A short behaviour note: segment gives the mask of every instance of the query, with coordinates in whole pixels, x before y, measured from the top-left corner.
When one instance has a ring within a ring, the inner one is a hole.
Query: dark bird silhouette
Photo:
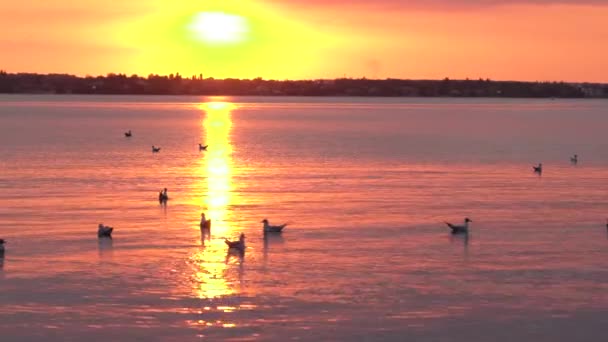
[[[210,231],[211,225],[211,220],[206,218],[204,213],[201,213],[200,230],[203,231]]]
[[[245,247],[245,234],[243,233],[241,233],[239,237],[239,240],[235,241],[230,241],[227,239],[225,239],[225,243],[228,245],[229,249],[236,249],[240,251],[244,251]]]
[[[538,166],[533,166],[533,171],[536,173],[541,174],[542,172],[542,163],[539,163]]]
[[[270,225],[268,220],[266,219],[265,219],[260,222],[263,223],[264,223],[263,231],[266,233],[270,232],[279,233],[287,226],[287,223],[280,225]]]
[[[110,238],[112,237],[111,235],[113,231],[113,227],[108,226],[104,226],[104,225],[100,223],[98,226],[98,236],[99,238],[106,237]]]
[[[132,135],[132,133],[130,129],[129,131],[124,133],[125,137],[131,137]]]
[[[576,165],[578,162],[578,156],[576,153],[574,156],[570,158],[571,163]]]
[[[167,192],[167,188],[164,188],[163,190],[159,192],[159,202],[164,203],[162,202],[166,202],[169,198]]]
[[[153,144],[152,146],[152,152],[155,153],[159,152],[161,149],[160,147],[155,147]]]
[[[452,229],[452,233],[454,234],[463,233],[467,233],[468,231],[468,223],[473,221],[468,218],[465,218],[464,221],[464,225],[455,225],[448,222],[444,222],[448,225],[448,227]]]
[[[199,151],[206,151],[208,146],[209,145],[204,145],[203,147],[203,145],[199,143]]]

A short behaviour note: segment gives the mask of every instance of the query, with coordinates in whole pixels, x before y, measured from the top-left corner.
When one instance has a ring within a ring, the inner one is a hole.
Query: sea
[[[606,338],[608,323],[608,100],[577,99],[425,98],[0,95],[0,238],[6,240],[4,256],[0,260],[0,341],[511,341],[599,341]],[[228,250],[225,239],[235,240],[244,232],[247,245],[243,253]],[[461,224],[470,217],[469,234],[452,235],[446,223]],[[289,223],[281,234],[264,234],[262,219],[274,224]],[[99,223],[114,227],[111,239],[97,237]],[[210,232],[198,228],[202,212],[211,220]],[[167,187],[169,201],[159,204],[158,192]],[[540,175],[531,168],[540,163],[544,166]],[[198,143],[209,146],[200,152]]]

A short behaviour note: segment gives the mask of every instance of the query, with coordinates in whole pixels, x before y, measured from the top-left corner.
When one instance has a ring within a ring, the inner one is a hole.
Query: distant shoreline
[[[437,97],[460,98],[608,98],[608,84],[595,83],[540,82],[496,81],[485,79],[469,80],[453,80],[446,78],[442,80],[374,79],[356,79],[348,78],[313,80],[284,81],[257,79],[223,79],[205,78],[201,75],[185,78],[178,74],[165,76],[151,75],[144,77],[135,75],[111,74],[104,76],[90,76],[82,77],[64,74],[9,73],[0,70],[0,94],[77,94],[100,95],[183,95],[206,96],[296,96],[319,97]]]

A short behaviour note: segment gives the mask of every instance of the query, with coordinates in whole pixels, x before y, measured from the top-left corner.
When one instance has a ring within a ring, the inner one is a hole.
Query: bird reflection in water
[[[108,237],[98,238],[98,245],[99,257],[102,258],[108,257],[112,257],[113,253],[113,239]]]
[[[244,262],[245,252],[246,251],[234,248],[229,248],[227,252],[226,257],[225,263],[228,264],[232,258],[236,259],[241,264]]]
[[[4,261],[5,249],[4,244],[7,242],[3,239],[0,239],[0,271],[3,269],[4,265]]]
[[[268,257],[269,251],[271,245],[280,245],[284,244],[284,239],[281,234],[271,233],[264,233],[263,255],[264,263],[266,265],[268,261]]]
[[[208,230],[205,229],[200,231],[201,235],[201,239],[200,239],[202,248],[203,247],[205,247],[205,242],[206,240],[209,241],[211,240],[211,234],[209,230]]]
[[[459,244],[462,243],[465,257],[468,256],[468,247],[471,237],[469,232],[462,234],[450,234],[450,242],[455,244]]]
[[[226,265],[230,265],[231,260],[238,264],[237,273],[238,271],[238,279],[241,289],[243,286],[244,263],[245,257],[245,251],[240,249],[233,248],[229,248],[227,252],[226,259],[225,261]],[[230,268],[226,268],[226,273],[230,273]]]
[[[159,201],[159,205],[162,211],[162,214],[165,219],[167,218],[167,201]]]
[[[204,229],[200,229],[200,236],[201,246],[205,247],[205,241],[210,241],[211,239],[211,234],[210,229],[202,228]]]

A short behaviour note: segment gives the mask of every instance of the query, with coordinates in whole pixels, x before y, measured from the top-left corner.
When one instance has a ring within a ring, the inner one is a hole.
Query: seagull
[[[3,239],[0,239],[0,256],[1,258],[4,254],[5,250],[4,244],[7,242]]]
[[[281,225],[270,225],[268,220],[266,219],[265,219],[260,222],[265,224],[264,225],[263,229],[265,233],[268,232],[274,232],[278,233],[282,232],[283,228],[287,227],[287,223],[285,223]]]
[[[107,237],[111,238],[112,230],[113,232],[113,227],[108,226],[104,226],[104,225],[100,223],[98,226],[98,236],[99,238],[103,237]]]
[[[242,252],[244,251],[245,247],[245,234],[243,233],[241,233],[238,241],[230,241],[227,239],[225,239],[225,243],[228,245],[229,249],[236,249]]]
[[[153,144],[152,146],[152,152],[155,153],[159,152],[161,149],[160,147],[155,147]]]
[[[132,133],[130,129],[129,131],[124,133],[125,137],[131,137],[132,135]]]
[[[539,163],[538,166],[533,166],[533,171],[536,173],[540,173],[538,174],[542,173],[542,163]]]
[[[454,225],[450,223],[446,222],[445,223],[452,229],[452,233],[454,234],[461,233],[467,233],[468,231],[468,223],[473,221],[468,218],[465,218],[464,223],[465,224],[460,226],[458,225]]]
[[[209,145],[204,145],[203,147],[203,145],[199,143],[199,151],[206,151],[208,146]]]
[[[576,153],[574,156],[570,158],[571,163],[573,164],[577,164],[578,162],[578,156]]]
[[[162,202],[166,202],[169,198],[167,192],[167,188],[164,188],[163,190],[159,192],[159,202],[164,203]]]
[[[206,218],[204,213],[201,213],[201,218],[200,227],[201,231],[208,230],[210,230],[211,226],[211,220]]]

